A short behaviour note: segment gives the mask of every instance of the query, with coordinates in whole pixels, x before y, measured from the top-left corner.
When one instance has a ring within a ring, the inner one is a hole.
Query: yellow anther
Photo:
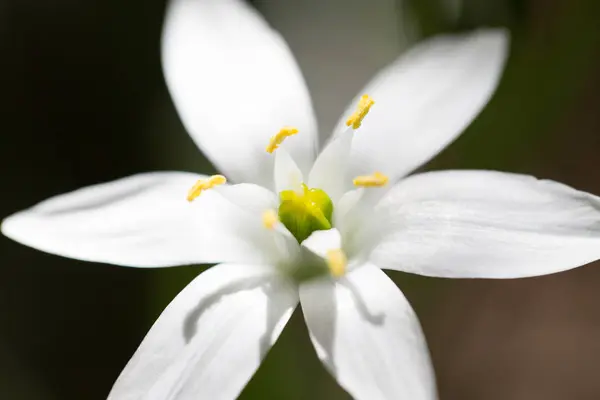
[[[328,266],[330,272],[332,276],[336,277],[340,277],[344,275],[346,271],[347,261],[346,255],[344,253],[341,249],[334,249],[332,250],[328,250],[326,254],[326,259]]]
[[[291,127],[283,127],[277,134],[271,137],[268,145],[265,150],[269,153],[273,153],[282,143],[287,137],[297,134],[299,132],[297,128]]]
[[[190,189],[188,193],[187,200],[191,202],[199,196],[204,191],[212,188],[219,185],[226,183],[226,178],[221,175],[214,175],[208,178],[198,180],[194,186]]]
[[[384,186],[388,183],[389,179],[387,176],[380,172],[376,172],[371,175],[361,176],[357,176],[353,181],[354,185],[360,187],[380,187]]]
[[[275,210],[268,210],[262,213],[262,220],[264,227],[271,230],[274,229],[279,220],[278,216]]]
[[[350,116],[346,122],[346,126],[352,126],[353,129],[358,129],[361,125],[362,121],[370,110],[375,102],[369,95],[365,94],[360,99],[355,112]]]

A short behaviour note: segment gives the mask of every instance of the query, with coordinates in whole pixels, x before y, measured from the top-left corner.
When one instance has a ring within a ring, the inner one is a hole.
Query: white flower
[[[583,265],[600,257],[600,199],[558,183],[517,175],[486,171],[453,171],[424,173],[401,179],[452,141],[482,109],[496,87],[506,57],[507,35],[503,30],[481,30],[468,35],[439,37],[421,44],[380,73],[362,92],[373,96],[356,99],[341,122],[333,138],[315,161],[316,126],[306,86],[285,44],[250,7],[236,0],[172,0],[164,31],[163,56],[166,79],[181,117],[196,143],[228,179],[242,184],[227,185],[222,176],[202,177],[189,173],[171,172],[143,174],[57,196],[4,220],[1,232],[15,240],[44,251],[78,259],[139,267],[158,267],[206,263],[221,263],[193,280],[162,313],[115,384],[110,399],[232,399],[242,391],[300,300],[317,354],[344,389],[357,399],[435,399],[435,380],[421,328],[407,300],[380,267],[440,277],[514,278],[552,273]]]

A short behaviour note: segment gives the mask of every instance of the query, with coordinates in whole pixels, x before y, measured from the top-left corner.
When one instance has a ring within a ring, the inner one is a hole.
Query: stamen
[[[273,153],[283,142],[287,137],[297,134],[299,132],[297,128],[291,127],[283,127],[277,134],[271,137],[268,145],[265,150],[269,153]]]
[[[361,98],[358,104],[355,112],[350,116],[346,122],[346,126],[352,126],[353,129],[358,129],[361,125],[362,121],[370,110],[375,102],[369,95],[365,94]]]
[[[264,227],[270,230],[274,229],[279,220],[278,216],[275,210],[268,210],[262,213],[262,220]]]
[[[361,176],[357,176],[353,181],[354,185],[358,187],[380,187],[384,186],[388,183],[389,179],[387,176],[380,172],[375,172],[374,174],[370,175]]]
[[[204,191],[212,188],[219,185],[226,183],[226,178],[221,175],[214,175],[208,178],[198,180],[194,186],[190,189],[188,193],[187,200],[190,202],[197,198]]]
[[[346,256],[341,249],[334,249],[332,250],[328,250],[326,255],[326,259],[331,275],[337,278],[342,276],[346,273],[347,260]]]

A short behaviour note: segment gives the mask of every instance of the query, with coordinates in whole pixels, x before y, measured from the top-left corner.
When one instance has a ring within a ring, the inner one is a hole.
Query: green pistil
[[[280,205],[278,211],[278,215],[280,220],[300,243],[310,236],[314,231],[331,229],[331,222],[333,211],[333,205],[331,200],[327,194],[321,189],[310,189],[303,184],[303,193],[300,194],[292,190],[287,190],[280,192]]]

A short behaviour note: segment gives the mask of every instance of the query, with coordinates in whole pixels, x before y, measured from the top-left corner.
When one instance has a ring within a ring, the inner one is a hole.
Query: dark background
[[[404,2],[392,0],[267,0],[252,2],[288,40],[307,76],[324,133],[331,126],[349,99],[377,69],[394,58],[408,43],[432,34],[490,25],[509,26],[513,34],[511,57],[499,89],[489,105],[467,132],[426,168],[486,168],[533,174],[600,195],[600,3],[596,0],[435,0]],[[0,218],[56,194],[139,172],[157,170],[187,170],[209,173],[212,169],[183,130],[167,92],[160,69],[159,42],[165,0],[0,0]],[[600,270],[593,264],[572,271],[539,278],[503,281],[433,279],[390,273],[417,310],[430,346],[442,400],[600,399]],[[192,267],[156,270],[129,269],[66,259],[41,253],[0,237],[0,399],[102,399],[157,316],[182,287],[202,269]],[[312,350],[301,315],[298,311],[241,398],[271,399],[348,398],[321,366]],[[352,42],[351,51],[340,51],[344,41]],[[450,3],[462,4],[456,11]]]

